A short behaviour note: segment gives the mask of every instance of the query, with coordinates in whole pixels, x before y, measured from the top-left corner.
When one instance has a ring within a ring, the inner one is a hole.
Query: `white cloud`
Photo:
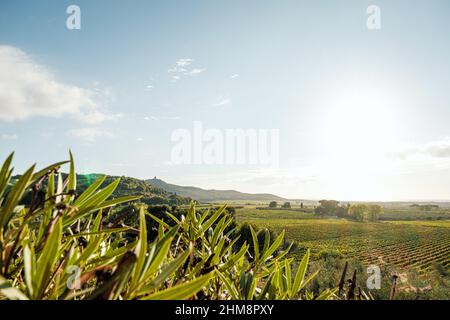
[[[189,58],[183,58],[185,59],[180,59],[175,62],[175,66],[168,69],[168,73],[183,73],[189,71],[185,68],[192,64],[194,60]]]
[[[12,121],[30,118],[35,116],[52,117],[60,117],[64,115],[68,115],[90,123],[94,123],[114,119],[118,115],[111,115],[100,110],[95,97],[102,99],[109,98],[110,92],[102,92],[97,86],[93,91],[60,82],[55,77],[47,68],[34,62],[25,52],[12,46],[0,45],[0,121]]]
[[[234,79],[239,77],[241,75],[237,74],[234,74],[229,77],[232,79]]]
[[[185,58],[183,59],[179,59],[176,63],[177,66],[180,67],[185,67],[191,65],[194,60],[189,58]]]
[[[186,71],[186,75],[196,75],[202,73],[206,71],[206,68],[200,69],[201,68],[196,68],[191,70],[187,72]]]
[[[180,59],[176,61],[174,66],[168,69],[167,72],[170,74],[174,74],[171,78],[171,82],[176,82],[180,80],[181,78],[191,76],[195,76],[205,72],[207,68],[191,68],[194,61],[193,59],[187,58],[183,58],[185,59]]]
[[[67,130],[67,135],[72,137],[81,139],[85,141],[86,142],[92,142],[96,140],[98,138],[108,138],[113,137],[113,134],[109,131],[108,130],[96,127],[90,127],[88,128],[82,128],[72,129],[68,131]]]
[[[168,116],[147,116],[143,118],[148,121],[153,120],[153,121],[170,120],[177,120],[182,119],[178,116],[172,116],[174,117]]]
[[[434,141],[428,143],[405,148],[396,154],[398,158],[405,160],[409,159],[420,158],[424,158],[445,159],[450,158],[450,136],[440,140]]]
[[[227,98],[227,97],[220,96],[219,98],[218,96],[217,102],[213,105],[216,106],[224,106],[232,104],[232,100],[231,98]]]
[[[1,134],[1,139],[4,140],[17,140],[18,138],[19,137],[15,134]]]
[[[124,114],[120,113],[114,114],[104,113],[97,110],[95,110],[85,113],[80,113],[77,117],[77,118],[85,123],[90,124],[95,124],[100,123],[105,121],[116,120],[124,117]]]

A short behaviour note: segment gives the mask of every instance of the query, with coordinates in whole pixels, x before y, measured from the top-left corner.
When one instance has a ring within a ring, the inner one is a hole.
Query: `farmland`
[[[295,241],[299,246],[300,250],[304,248],[310,248],[317,257],[321,252],[333,250],[345,258],[358,260],[364,265],[376,264],[389,266],[399,271],[404,271],[413,269],[421,273],[430,272],[437,263],[447,269],[450,269],[450,220],[401,220],[373,222],[359,222],[335,218],[317,218],[313,214],[286,210],[259,210],[253,207],[245,207],[236,211],[236,219],[241,222],[248,222],[260,227],[265,227],[278,232],[285,230],[287,240]]]

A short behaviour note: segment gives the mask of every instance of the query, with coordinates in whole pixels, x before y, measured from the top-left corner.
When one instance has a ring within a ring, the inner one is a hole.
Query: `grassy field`
[[[409,220],[383,221],[374,223],[358,222],[342,219],[324,218],[318,219],[311,213],[304,213],[286,210],[259,210],[254,207],[249,206],[237,210],[236,217],[238,221],[251,223],[260,227],[266,227],[277,232],[286,231],[287,240],[292,240],[299,244],[300,248],[310,248],[316,256],[320,256],[321,252],[333,250],[344,257],[357,259],[365,265],[373,264],[390,266],[401,272],[412,268],[422,273],[430,271],[437,263],[450,271],[450,220],[419,220],[415,221]]]

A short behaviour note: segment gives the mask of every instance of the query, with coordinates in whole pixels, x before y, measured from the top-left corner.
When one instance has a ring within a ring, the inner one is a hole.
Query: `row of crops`
[[[430,226],[409,222],[404,224],[398,222],[362,223],[345,220],[329,219],[253,219],[249,222],[278,231],[285,229],[287,238],[295,241],[305,247],[311,248],[313,253],[318,253],[324,250],[337,250],[345,256],[358,259],[366,265],[372,264],[392,266],[399,270],[414,268],[421,272],[429,270],[436,263],[450,269],[450,229],[447,225],[439,226]]]

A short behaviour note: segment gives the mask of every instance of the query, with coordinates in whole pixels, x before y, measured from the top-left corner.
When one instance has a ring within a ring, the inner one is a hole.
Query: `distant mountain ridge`
[[[145,180],[145,181],[154,187],[160,188],[168,192],[177,194],[177,195],[194,199],[200,201],[210,202],[215,201],[228,201],[232,200],[257,201],[266,201],[270,200],[279,201],[285,201],[286,199],[272,194],[262,193],[255,194],[245,193],[233,190],[213,190],[215,189],[208,190],[191,186],[181,186],[167,183],[164,181],[156,178]]]

